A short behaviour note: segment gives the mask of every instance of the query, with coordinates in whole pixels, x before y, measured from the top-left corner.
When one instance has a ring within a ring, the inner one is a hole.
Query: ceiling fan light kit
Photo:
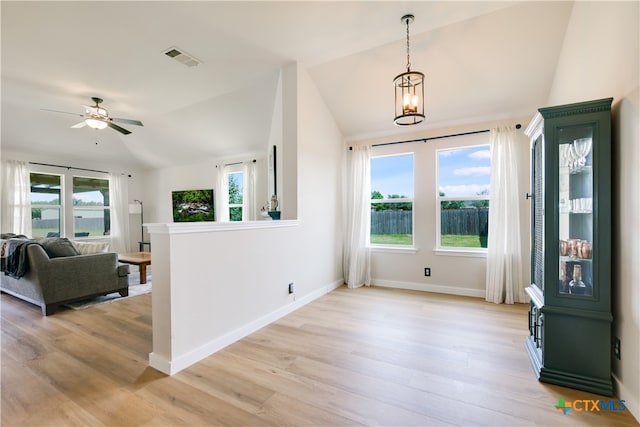
[[[87,126],[99,130],[109,127],[125,135],[127,135],[132,132],[114,123],[115,122],[119,122],[139,126],[143,126],[142,122],[138,120],[115,118],[109,117],[108,111],[99,105],[104,101],[100,98],[96,97],[91,98],[95,105],[93,106],[84,106],[85,110],[85,114],[76,114],[84,119],[82,122],[72,125],[71,128],[81,128]],[[45,109],[45,111],[50,111],[60,113],[76,115],[75,113]]]
[[[91,118],[87,118],[85,121],[86,125],[94,129],[103,129],[107,127],[107,123],[101,120],[99,120]]]
[[[406,71],[396,76],[393,81],[395,92],[395,114],[394,123],[399,126],[408,126],[421,123],[425,119],[424,108],[424,74],[417,71],[411,71],[410,54],[409,24],[414,21],[414,15],[408,14],[401,17],[401,22],[406,25],[406,35],[407,57]]]

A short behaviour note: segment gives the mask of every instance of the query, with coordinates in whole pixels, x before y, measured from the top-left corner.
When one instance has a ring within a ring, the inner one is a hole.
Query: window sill
[[[487,250],[467,250],[461,249],[455,248],[457,249],[448,249],[438,248],[434,250],[435,254],[441,256],[453,256],[462,257],[483,258],[487,258]]]
[[[389,253],[397,253],[410,254],[414,254],[418,252],[418,248],[411,246],[374,246],[369,246],[372,252]]]

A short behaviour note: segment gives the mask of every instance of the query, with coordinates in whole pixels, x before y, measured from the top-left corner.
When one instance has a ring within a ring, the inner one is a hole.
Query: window
[[[476,146],[442,150],[437,150],[438,189],[437,204],[439,212],[437,226],[439,247],[447,249],[456,248],[481,250],[487,246],[491,157],[489,145]]]
[[[413,245],[413,210],[414,188],[414,158],[413,153],[404,153],[406,154],[375,157],[371,157],[371,229],[370,240],[372,245],[402,245],[409,246]]]
[[[34,238],[53,236],[61,236],[63,229],[61,220],[62,214],[62,176],[36,173],[30,173],[32,232]]]
[[[30,176],[32,215],[32,233],[34,238],[41,237],[69,237],[72,233],[74,238],[89,237],[94,238],[110,235],[110,216],[109,179],[33,172]]]
[[[109,181],[104,179],[81,177],[73,176],[73,199],[74,237],[93,237],[107,235],[110,233]]]
[[[227,174],[229,198],[228,200],[229,212],[229,221],[243,221],[243,190],[244,172],[233,172]]]

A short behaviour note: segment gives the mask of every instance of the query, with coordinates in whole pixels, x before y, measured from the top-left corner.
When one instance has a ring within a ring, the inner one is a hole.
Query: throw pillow
[[[68,238],[44,238],[39,240],[40,245],[43,247],[50,258],[73,256],[79,255],[79,253]]]
[[[109,248],[109,242],[85,242],[73,241],[73,245],[74,245],[79,254],[83,255],[86,254],[101,253],[108,252]]]

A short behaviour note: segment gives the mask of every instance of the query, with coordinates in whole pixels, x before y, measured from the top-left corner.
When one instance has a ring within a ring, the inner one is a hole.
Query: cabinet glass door
[[[559,198],[558,202],[559,210],[559,273],[558,290],[560,294],[575,296],[594,296],[594,287],[592,269],[593,227],[593,156],[594,130],[592,126],[573,126],[559,129],[560,140],[558,153],[559,177]]]

